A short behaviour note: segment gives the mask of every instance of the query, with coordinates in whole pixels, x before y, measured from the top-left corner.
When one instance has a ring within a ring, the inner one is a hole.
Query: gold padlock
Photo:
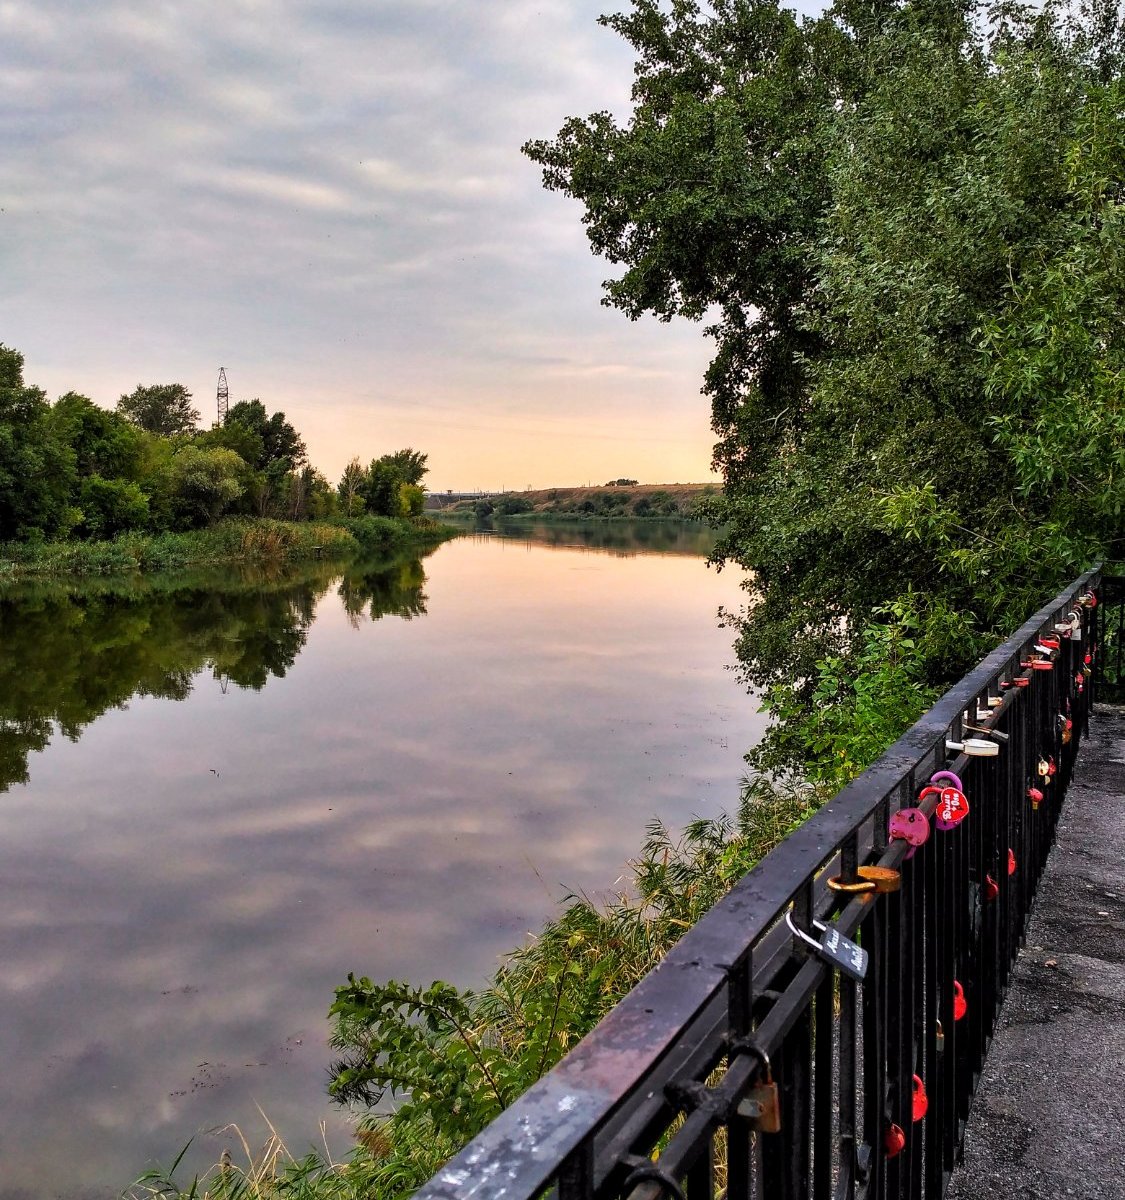
[[[737,1113],[752,1122],[758,1132],[774,1134],[781,1131],[780,1099],[778,1087],[773,1078],[768,1056],[764,1052],[755,1051],[761,1058],[765,1072],[764,1080],[751,1088],[738,1105]]]

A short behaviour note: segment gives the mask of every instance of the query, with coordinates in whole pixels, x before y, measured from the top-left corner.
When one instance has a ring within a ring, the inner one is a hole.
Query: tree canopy
[[[985,7],[977,3],[842,0],[820,17],[800,22],[773,0],[633,1],[628,12],[601,19],[637,50],[632,114],[623,124],[604,112],[566,122],[556,138],[524,147],[544,169],[544,184],[581,200],[591,248],[624,270],[605,284],[605,302],[629,315],[704,320],[717,349],[705,378],[726,488],[712,511],[728,528],[716,556],[752,570],[750,602],[740,620],[738,645],[746,679],[761,688],[777,714],[796,718],[825,706],[825,671],[854,668],[876,626],[898,626],[918,688],[957,677],[985,644],[1095,558],[1121,552],[1122,432],[1120,205],[1125,187],[1121,20],[1114,4]],[[809,756],[808,740],[775,731],[758,760],[774,768]]]
[[[189,433],[195,428],[200,416],[200,412],[191,405],[192,394],[182,384],[165,384],[161,385],[140,385],[130,394],[121,396],[117,406],[117,412],[136,425],[149,432],[167,436]]]

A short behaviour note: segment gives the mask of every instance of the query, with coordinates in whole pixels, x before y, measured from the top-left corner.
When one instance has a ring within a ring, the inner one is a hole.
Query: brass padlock
[[[944,1033],[941,1021],[939,1018],[936,1022],[936,1051],[940,1053],[944,1051]]]
[[[752,1087],[738,1105],[737,1111],[739,1115],[751,1121],[760,1133],[779,1133],[781,1128],[780,1097],[778,1087],[773,1078],[768,1056],[758,1050],[764,1066],[765,1076],[763,1081]]]

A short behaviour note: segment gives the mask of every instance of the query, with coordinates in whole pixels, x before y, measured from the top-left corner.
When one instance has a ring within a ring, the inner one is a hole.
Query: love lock
[[[1035,647],[1036,650],[1051,653],[1059,650],[1061,645],[1060,638],[1053,634],[1040,637],[1038,643]]]
[[[1047,771],[1048,777],[1053,779],[1057,772],[1057,765],[1053,757],[1054,756],[1048,756],[1047,763]]]
[[[826,884],[830,890],[840,893],[866,895],[877,894],[887,894],[899,891],[901,887],[901,873],[895,869],[876,866],[861,866],[856,869],[856,878],[853,882],[845,880],[840,876],[828,879]]]
[[[896,1157],[904,1149],[906,1141],[905,1134],[901,1127],[896,1124],[892,1123],[886,1131],[884,1142],[886,1155],[888,1159]]]
[[[964,754],[971,757],[993,757],[998,755],[1000,747],[997,742],[979,738],[967,738],[960,741],[947,739],[945,745],[948,750]]]
[[[1085,681],[1086,677],[1082,669],[1075,674],[1075,684],[1077,693],[1081,695],[1084,691]]]
[[[781,1128],[780,1103],[778,1085],[774,1080],[768,1056],[760,1049],[753,1047],[751,1051],[760,1058],[764,1068],[764,1080],[751,1088],[737,1106],[737,1113],[751,1121],[759,1132],[773,1134],[780,1132]]]
[[[1020,666],[1025,669],[1029,668],[1034,670],[1045,671],[1053,670],[1054,663],[1048,658],[1042,657],[1021,661]]]
[[[1060,713],[1058,719],[1061,740],[1064,745],[1069,744],[1072,739],[1073,721],[1064,714]]]
[[[967,799],[961,790],[954,787],[941,788],[931,785],[923,789],[919,796],[919,804],[929,795],[936,793],[939,798],[934,813],[935,824],[940,831],[947,832],[957,827],[969,814],[969,807]]]
[[[955,979],[953,982],[953,1012],[955,1021],[959,1021],[964,1018],[967,1013],[968,1006],[963,987],[960,982]]]
[[[1007,867],[1008,876],[1013,876],[1017,870],[1017,861],[1013,848],[1008,848]]]
[[[890,818],[888,830],[891,840],[905,840],[911,848],[904,857],[912,858],[919,847],[928,840],[930,833],[929,821],[924,812],[917,808],[904,808],[894,813]]]
[[[986,901],[993,901],[999,896],[1000,892],[999,884],[993,879],[991,875],[986,874],[983,889],[984,897]]]
[[[1079,603],[1085,607],[1094,608],[1098,604],[1098,599],[1093,591],[1086,591],[1079,599]]]
[[[818,941],[793,923],[791,909],[785,915],[786,922],[794,936],[812,947],[821,959],[840,970],[857,982],[862,982],[867,972],[869,957],[868,952],[834,928],[814,920],[813,925],[823,933],[822,939]]]
[[[1041,757],[1038,761],[1037,771],[1040,778],[1049,783],[1052,774],[1048,760]]]
[[[1033,811],[1037,811],[1044,798],[1044,792],[1033,786],[1027,789],[1027,795],[1031,802]]]
[[[936,1028],[935,1033],[935,1048],[938,1053],[944,1052],[944,1031],[940,1019],[935,1021]]]
[[[919,1075],[915,1074],[912,1077],[912,1120],[916,1122],[924,1118],[928,1109],[928,1100],[923,1081]]]

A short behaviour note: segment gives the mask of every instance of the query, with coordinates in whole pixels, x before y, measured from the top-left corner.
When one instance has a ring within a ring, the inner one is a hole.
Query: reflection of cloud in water
[[[677,823],[731,801],[756,718],[728,672],[729,635],[712,620],[716,605],[736,599],[735,582],[686,557],[604,558],[595,593],[570,570],[566,553],[505,555],[486,544],[453,542],[426,563],[427,616],[409,623],[383,621],[354,628],[330,592],[320,599],[305,649],[259,693],[198,686],[185,703],[143,698],[88,725],[79,744],[60,741],[32,761],[32,783],[0,802],[0,1005],[0,1049],[9,1085],[0,1101],[8,1186],[105,1182],[108,1196],[155,1156],[170,1161],[195,1130],[235,1119],[257,1130],[256,1101],[300,1152],[330,1111],[324,1096],[328,1005],[347,972],[472,984],[550,913],[565,889],[610,890],[654,813]],[[218,1156],[219,1141],[203,1137],[195,1162]],[[726,746],[705,734],[719,720]]]

